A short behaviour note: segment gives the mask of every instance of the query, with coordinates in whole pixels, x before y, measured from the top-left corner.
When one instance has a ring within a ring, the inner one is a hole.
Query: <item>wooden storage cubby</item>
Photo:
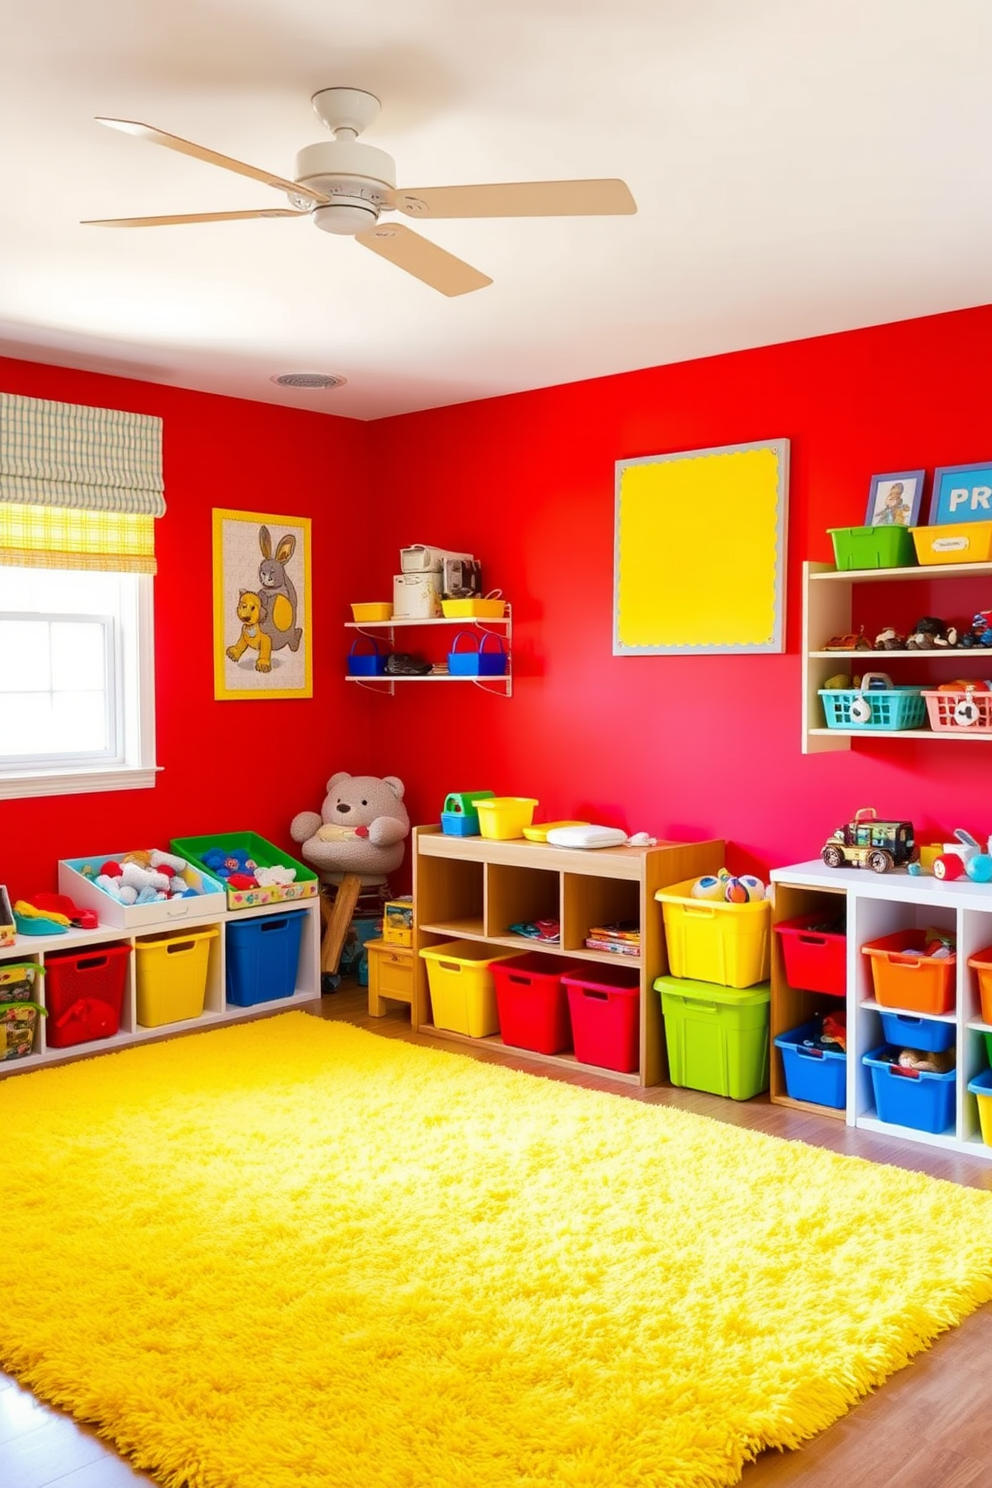
[[[502,939],[510,934],[509,928],[512,924],[560,918],[560,876],[552,869],[492,863],[486,867],[485,933],[488,938]]]
[[[580,1068],[621,1081],[649,1086],[663,1082],[667,1072],[660,999],[652,983],[667,970],[661,905],[653,898],[657,889],[721,868],[726,844],[721,840],[588,850],[559,848],[522,839],[503,840],[448,836],[437,826],[420,826],[413,833],[414,943],[414,983],[411,1015],[413,1027],[443,1039],[503,1047],[498,1034],[481,1040],[434,1028],[431,1016],[427,969],[419,951],[450,939],[479,940],[493,946],[627,968],[638,973],[640,985],[639,1069],[631,1075],[578,1064],[573,1054],[548,1056],[513,1047],[514,1055]],[[590,927],[619,920],[636,920],[641,930],[640,955],[628,957],[584,947]],[[561,926],[561,943],[548,943],[510,932],[510,924],[557,918]]]

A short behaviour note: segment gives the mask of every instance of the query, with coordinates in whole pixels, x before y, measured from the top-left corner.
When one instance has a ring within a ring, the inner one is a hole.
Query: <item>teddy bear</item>
[[[363,886],[380,884],[402,863],[411,822],[403,802],[404,784],[398,777],[354,776],[344,771],[333,774],[327,783],[327,793],[320,812],[306,811],[296,814],[289,829],[294,842],[302,844],[302,855],[326,883],[338,883],[344,875],[359,875]]]

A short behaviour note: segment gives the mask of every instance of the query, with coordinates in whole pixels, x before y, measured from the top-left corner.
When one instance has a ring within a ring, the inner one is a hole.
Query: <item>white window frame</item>
[[[159,769],[155,761],[155,714],[153,576],[140,573],[134,576],[134,600],[120,627],[116,679],[121,750],[119,758],[104,766],[89,759],[75,767],[64,758],[54,761],[40,759],[27,764],[0,764],[0,800],[154,787]]]

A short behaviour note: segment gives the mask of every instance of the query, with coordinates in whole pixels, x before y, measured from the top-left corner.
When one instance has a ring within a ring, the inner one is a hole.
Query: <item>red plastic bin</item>
[[[579,975],[584,969],[580,964],[537,952],[525,954],[505,962],[496,962],[491,966],[498,1011],[502,1043],[544,1054],[557,1054],[573,1048],[568,992],[562,981],[563,974]]]
[[[639,979],[636,973],[607,967],[597,967],[581,974],[567,973],[561,979],[567,989],[575,1055],[580,1062],[625,1073],[637,1071],[639,1063],[639,1014],[640,998]]]
[[[48,1013],[45,1030],[47,1046],[59,1048],[108,1037],[119,1030],[128,963],[131,952],[131,945],[104,945],[89,949],[46,954],[44,995]]]
[[[945,1014],[955,1010],[956,955],[939,958],[925,955],[926,936],[923,930],[912,928],[882,937],[862,946],[862,953],[870,958],[876,1003],[881,1006],[910,1012]]]
[[[787,981],[791,988],[838,996],[846,996],[846,933],[822,930],[825,919],[824,913],[801,915],[773,926],[780,939]]]

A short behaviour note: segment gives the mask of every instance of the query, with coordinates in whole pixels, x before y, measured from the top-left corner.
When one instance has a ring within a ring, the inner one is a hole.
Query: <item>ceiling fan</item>
[[[474,218],[633,214],[638,210],[627,185],[618,179],[502,183],[408,189],[396,189],[394,160],[386,152],[357,140],[380,111],[380,100],[364,90],[333,86],[319,91],[311,98],[314,110],[334,139],[304,147],[296,156],[296,177],[291,181],[139,122],[99,117],[100,123],[261,182],[287,194],[291,207],[162,216],[93,220],[81,224],[109,227],[143,227],[262,218],[309,216],[323,231],[355,237],[356,241],[447,296],[454,296],[485,287],[492,279],[401,223],[380,223],[380,213],[397,211],[413,218]]]

